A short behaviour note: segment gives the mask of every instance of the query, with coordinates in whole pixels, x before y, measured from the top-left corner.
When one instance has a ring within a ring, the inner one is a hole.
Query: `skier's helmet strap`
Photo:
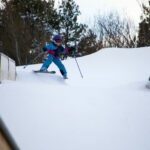
[[[62,41],[62,36],[58,35],[55,35],[53,38],[54,41],[58,40]]]

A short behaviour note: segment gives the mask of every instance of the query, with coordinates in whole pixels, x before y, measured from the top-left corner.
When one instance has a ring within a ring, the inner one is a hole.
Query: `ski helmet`
[[[58,35],[55,35],[53,38],[54,41],[59,40],[63,41],[62,40],[62,36]]]

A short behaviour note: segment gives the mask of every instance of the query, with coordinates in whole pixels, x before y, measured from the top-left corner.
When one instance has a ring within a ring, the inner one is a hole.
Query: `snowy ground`
[[[64,81],[61,76],[57,68],[53,65],[48,69],[57,71],[56,75],[46,74],[36,74],[31,71],[34,69],[39,69],[42,64],[32,65],[24,69],[21,67],[17,67],[17,81],[4,81],[0,86],[0,113],[16,141],[21,150],[149,150],[150,146],[150,90],[145,87],[148,82],[148,78],[150,74],[150,47],[146,48],[132,49],[104,49],[91,55],[84,57],[78,59],[84,78],[81,78],[74,59],[69,59],[63,62],[67,69],[69,79]]]

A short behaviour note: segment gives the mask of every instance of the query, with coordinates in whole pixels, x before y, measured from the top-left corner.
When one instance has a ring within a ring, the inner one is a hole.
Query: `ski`
[[[33,70],[34,73],[46,73],[55,74],[57,72],[55,71],[43,71],[37,70]],[[68,79],[68,77],[63,77],[64,80]]]
[[[55,71],[43,71],[37,70],[33,70],[34,73],[46,73],[55,74],[57,72]]]

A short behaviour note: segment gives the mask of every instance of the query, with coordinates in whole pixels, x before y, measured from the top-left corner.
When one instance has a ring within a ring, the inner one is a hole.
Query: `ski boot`
[[[63,77],[64,79],[68,79],[68,77]]]
[[[48,71],[46,67],[43,67],[39,70],[42,72],[48,72]]]

